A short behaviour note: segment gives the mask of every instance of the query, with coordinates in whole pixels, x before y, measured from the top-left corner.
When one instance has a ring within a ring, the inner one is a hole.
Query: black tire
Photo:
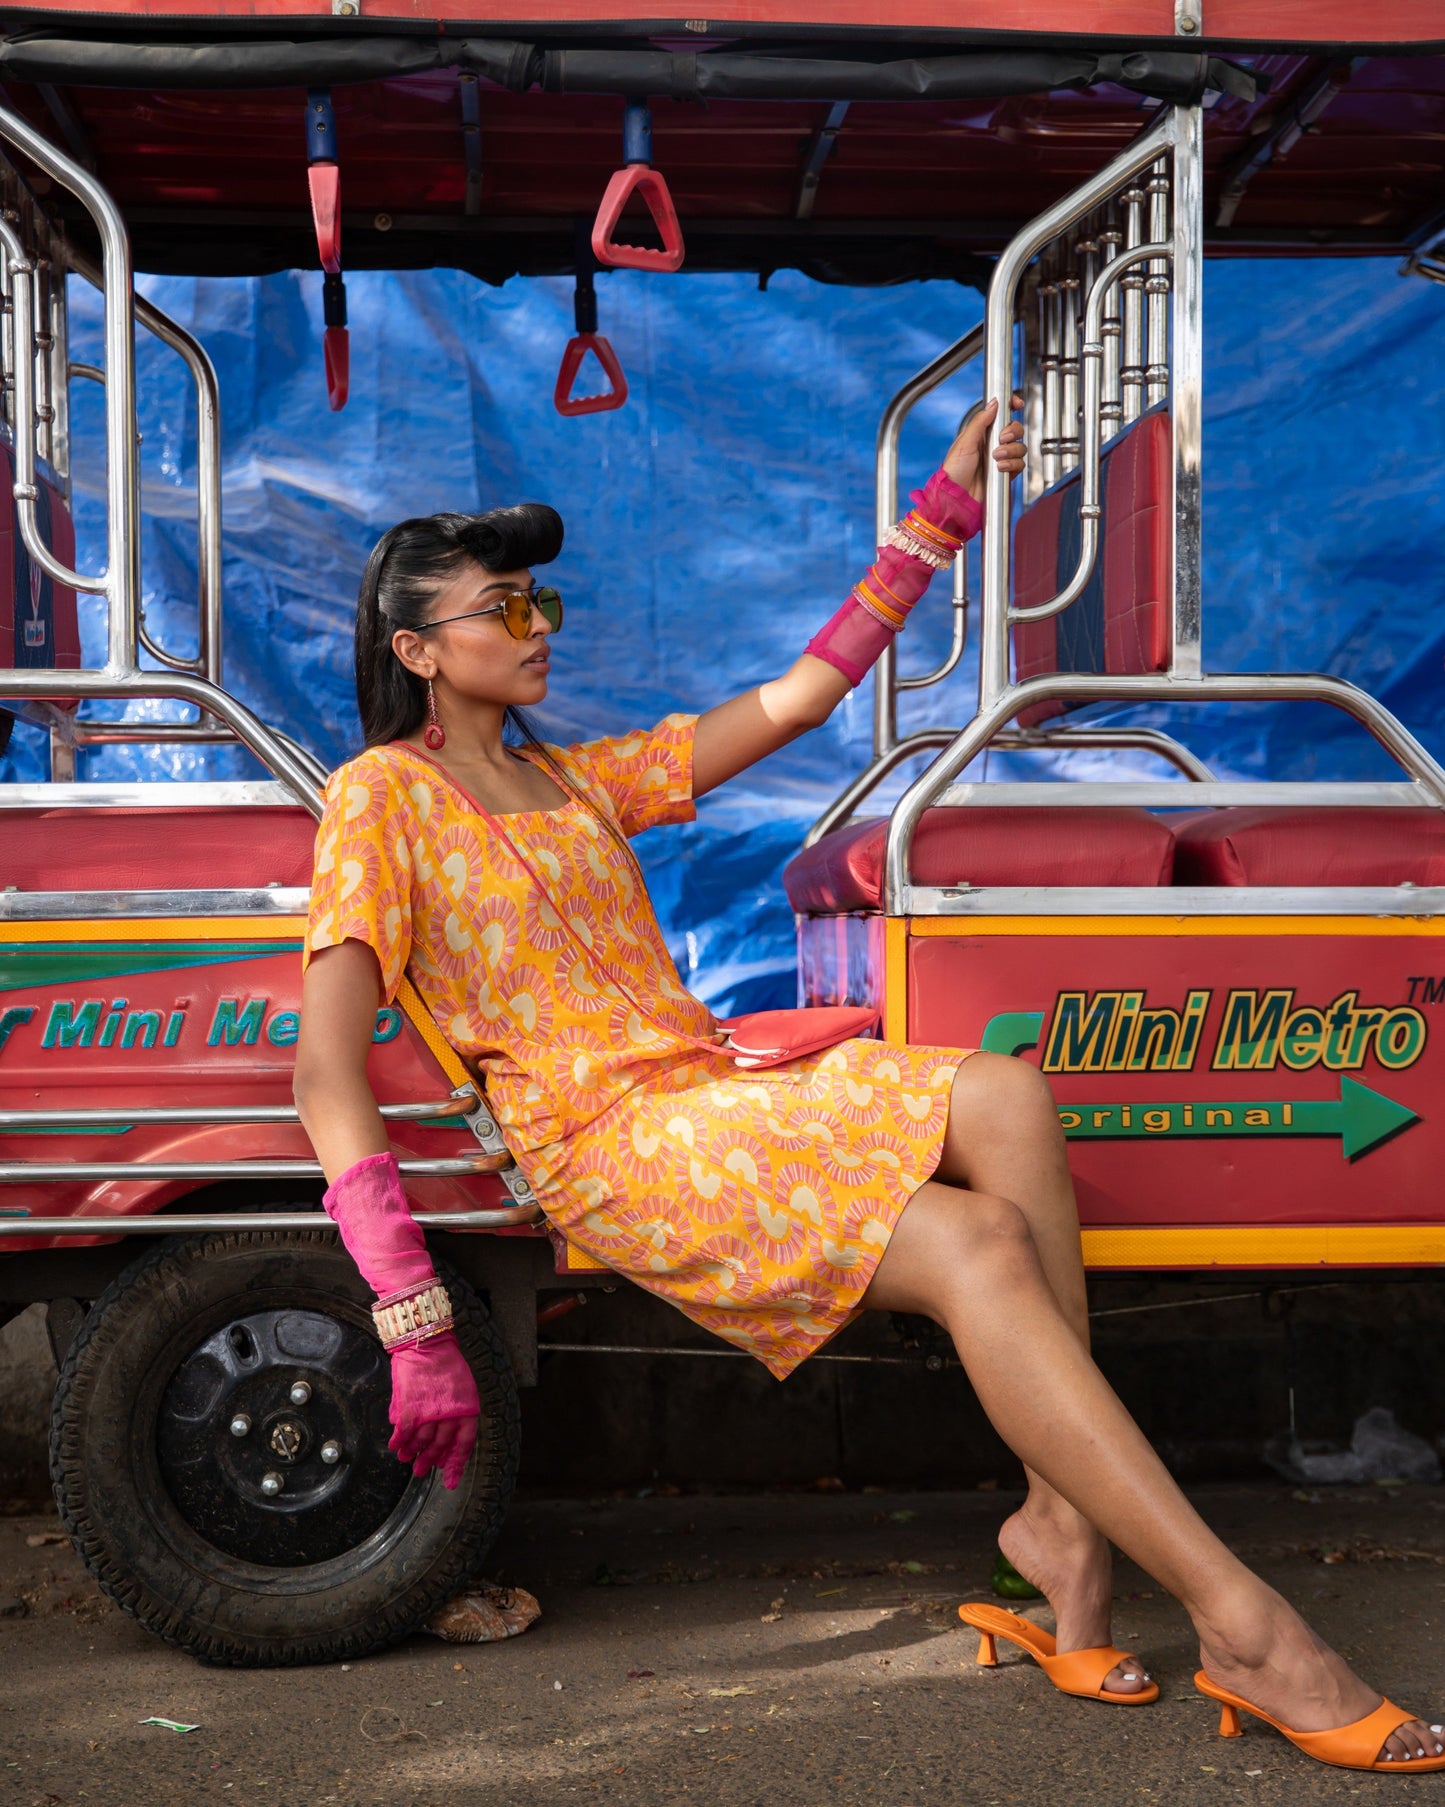
[[[519,1410],[506,1353],[484,1304],[454,1270],[438,1262],[482,1403],[477,1446],[460,1487],[449,1493],[434,1473],[419,1482],[387,1452],[390,1367],[371,1329],[369,1291],[334,1235],[285,1229],[169,1241],[133,1263],[95,1303],[70,1348],[56,1389],[51,1432],[51,1476],[60,1514],[89,1570],[108,1595],[150,1631],[209,1663],[253,1667],[325,1662],[361,1656],[405,1636],[476,1576],[505,1516],[519,1460]],[[303,1379],[313,1392],[303,1408],[292,1405],[290,1389]],[[264,1497],[263,1470],[282,1477],[280,1496]],[[233,1435],[232,1421],[245,1416],[252,1429]]]

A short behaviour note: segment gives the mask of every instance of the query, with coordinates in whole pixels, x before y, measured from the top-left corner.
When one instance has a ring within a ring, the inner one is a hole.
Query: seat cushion
[[[1171,881],[1174,840],[1168,827],[1140,808],[1014,808],[982,807],[935,808],[924,813],[914,838],[912,864],[913,880],[922,885],[1051,886],[1163,886]],[[835,831],[795,857],[784,870],[784,884],[793,909],[800,914],[823,914],[879,908],[887,819],[870,817]]]
[[[1300,809],[1241,808],[1218,810],[1176,828],[1174,883],[1181,885],[1320,886],[1349,885],[1445,885],[1445,812],[1417,808],[1317,807]]]
[[[17,886],[21,891],[207,889],[257,888],[272,884],[306,887],[310,885],[316,822],[301,806],[181,808],[161,807],[0,810],[0,886]]]

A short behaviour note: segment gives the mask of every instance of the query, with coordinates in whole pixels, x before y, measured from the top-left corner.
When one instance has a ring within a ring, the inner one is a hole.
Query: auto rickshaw
[[[0,290],[5,431],[0,474],[0,723],[48,737],[50,781],[0,787],[0,1313],[44,1300],[59,1369],[51,1460],[62,1517],[100,1585],[149,1628],[211,1662],[334,1661],[402,1636],[475,1573],[503,1518],[518,1464],[517,1389],[536,1382],[540,1300],[614,1279],[549,1233],[469,1071],[408,987],[376,1018],[373,1078],[420,1219],[432,1234],[484,1402],[477,1456],[457,1493],[414,1479],[384,1452],[387,1376],[361,1285],[318,1202],[323,1181],[290,1099],[307,887],[324,770],[313,754],[239,704],[223,681],[219,394],[204,347],[134,290],[134,267],[214,274],[321,265],[328,328],[324,377],[333,407],[350,388],[343,268],[453,264],[484,276],[575,273],[578,332],[560,367],[554,405],[571,414],[625,405],[625,378],[597,328],[594,268],[807,270],[834,281],[945,277],[987,283],[987,316],[895,396],[878,434],[878,530],[894,520],[901,423],[928,390],[981,356],[984,399],[1022,394],[1034,457],[1020,497],[995,473],[981,560],[979,691],[948,729],[900,730],[902,694],[955,677],[971,614],[964,563],[954,567],[953,647],[935,672],[906,676],[887,655],[874,678],[874,757],[821,817],[787,870],[805,1002],[877,1004],[888,1037],[981,1047],[1036,1061],[1053,1080],[1078,1182],[1087,1263],[1098,1272],[1273,1275],[1428,1270],[1445,1260],[1434,1007],[1445,1001],[1445,770],[1373,696],[1339,677],[1204,670],[1200,482],[1205,257],[1319,252],[1401,257],[1414,275],[1442,276],[1438,136],[1445,105],[1445,41],[1416,0],[1386,0],[1367,41],[1341,5],[1317,6],[1309,42],[1271,1],[947,9],[926,0],[836,20],[805,0],[731,1],[709,20],[615,21],[584,0],[523,28],[455,0],[422,19],[387,0],[240,8],[226,1],[178,14],[10,8],[0,120]],[[197,652],[162,645],[141,613],[134,337],[140,326],[183,359],[197,403]],[[1118,718],[1127,705],[1305,699],[1343,709],[1396,760],[1389,783],[1220,782],[1180,739]],[[70,384],[105,386],[106,564],[79,572],[70,515]],[[88,783],[85,749],[114,742],[244,746],[257,764],[247,781]],[[1177,773],[1157,782],[984,781],[970,774],[985,749],[1148,749]],[[77,282],[104,298],[104,364],[71,361],[66,299]],[[178,701],[189,720],[100,719],[96,703]],[[81,596],[105,610],[105,661],[81,659]],[[893,773],[924,761],[886,817],[860,813]],[[572,385],[593,350],[610,389],[578,398]]]

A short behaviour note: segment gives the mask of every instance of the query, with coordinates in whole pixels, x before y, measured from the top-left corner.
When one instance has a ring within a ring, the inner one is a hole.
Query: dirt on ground
[[[1118,1642],[1143,1654],[1163,1688],[1155,1707],[1126,1711],[1057,1695],[1034,1665],[1010,1652],[996,1670],[975,1666],[976,1638],[955,1617],[960,1600],[988,1597],[996,1527],[1014,1500],[1004,1493],[846,1493],[824,1484],[812,1493],[522,1500],[488,1566],[492,1576],[533,1589],[544,1606],[539,1625],[507,1643],[457,1647],[420,1636],[366,1661],[300,1670],[211,1670],[153,1639],[101,1596],[51,1517],[0,1519],[0,1802],[32,1807],[247,1801],[277,1807],[517,1807],[594,1799],[638,1807],[828,1807],[885,1800],[906,1807],[1076,1807],[1079,1803],[1308,1804],[1445,1797],[1445,1773],[1411,1778],[1330,1770],[1310,1762],[1257,1722],[1241,1740],[1219,1740],[1214,1710],[1191,1690],[1195,1653],[1182,1612],[1141,1573],[1121,1563],[1116,1584]],[[1194,1496],[1208,1519],[1386,1693],[1429,1717],[1445,1707],[1445,1488],[1297,1489],[1266,1483],[1199,1489]]]

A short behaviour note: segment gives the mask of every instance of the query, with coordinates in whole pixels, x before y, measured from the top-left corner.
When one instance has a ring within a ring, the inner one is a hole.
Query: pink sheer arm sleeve
[[[911,510],[888,535],[873,566],[826,625],[810,641],[804,651],[833,665],[855,688],[905,622],[909,611],[926,590],[935,569],[947,568],[962,545],[977,533],[983,522],[983,507],[940,469],[923,488],[910,494]]]

